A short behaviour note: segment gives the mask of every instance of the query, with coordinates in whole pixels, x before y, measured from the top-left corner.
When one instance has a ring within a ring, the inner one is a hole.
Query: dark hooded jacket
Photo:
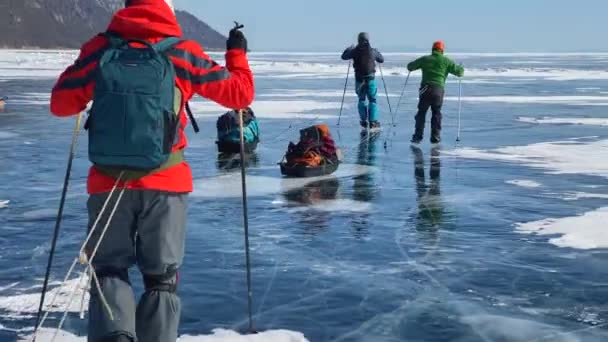
[[[370,43],[367,41],[362,41],[357,46],[348,48],[343,52],[342,57],[343,60],[353,60],[353,65],[355,72],[356,81],[361,81],[365,78],[373,78],[376,72],[376,63],[384,63],[384,58],[380,52],[376,49],[371,47]]]

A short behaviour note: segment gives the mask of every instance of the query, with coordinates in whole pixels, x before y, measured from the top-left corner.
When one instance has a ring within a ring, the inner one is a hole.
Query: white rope
[[[82,253],[80,256],[80,262],[87,266],[85,273],[88,272],[92,273],[93,279],[95,283],[98,294],[103,305],[106,310],[110,320],[114,320],[113,314],[111,309],[103,292],[99,281],[93,266],[93,262],[96,255],[103,239],[108,230],[120,202],[125,192],[126,188],[124,186],[121,190],[114,206],[103,229],[95,247],[91,254],[90,259],[87,259],[86,254]],[[122,177],[122,172],[121,174],[118,178]],[[83,315],[81,311],[81,318]],[[99,214],[101,217],[102,213]]]
[[[127,188],[123,188],[120,192],[112,211],[109,216],[105,226],[101,233],[100,237],[99,237],[96,245],[90,257],[88,258],[90,258],[86,263],[90,267],[93,263],[95,257],[97,253],[102,241],[106,234],[111,222],[114,215],[123,196],[126,189]],[[86,259],[86,254],[85,257]]]
[[[71,305],[78,290],[80,288],[83,286],[83,279],[85,279],[86,272],[83,272],[80,277],[69,298],[68,302],[66,306],[61,320],[51,340],[51,342],[55,341],[64,323],[67,318]]]
[[[101,286],[98,278],[92,265],[88,266],[90,267],[92,273],[96,288],[99,294],[100,299],[109,316],[110,320],[113,321],[114,317],[111,309],[107,301],[107,300],[103,294]]]
[[[54,306],[61,288],[66,284],[76,265],[78,261],[78,258],[76,258],[70,267],[63,281],[60,285],[58,289],[54,294],[52,299],[48,306],[48,308],[45,313],[38,327],[37,331],[39,331],[46,319],[47,319],[50,312],[50,309]]]
[[[106,208],[110,201],[113,194],[117,188],[120,181],[122,177],[123,173],[122,172],[116,180],[111,190],[102,207],[102,208],[90,230],[79,252],[79,257],[83,254],[86,247],[86,246],[92,237],[93,234],[102,216],[106,209]]]
[[[54,335],[51,341],[55,340],[67,317],[68,312],[76,293],[79,288],[83,287],[82,281],[89,272],[89,285],[91,280],[90,275],[92,274],[94,280],[101,300],[111,320],[113,320],[113,315],[105,297],[102,292],[99,282],[92,264],[94,258],[114,216],[123,195],[126,189],[126,185],[122,188],[106,224],[89,259],[84,252],[86,246],[90,241],[96,228],[108,205],[122,177],[124,172],[121,172],[119,176],[116,180],[97,217],[80,249],[79,254],[70,267],[62,283],[60,284],[58,289],[63,288],[66,284],[74,270],[77,263],[79,262],[86,267],[79,280],[77,285],[70,294],[70,298],[66,307],[65,306],[64,314]],[[37,338],[38,332],[50,314],[50,309],[54,306],[60,291],[58,290],[54,295],[39,325],[36,333],[33,337],[33,341]],[[82,299],[80,307],[80,318],[84,319],[84,303],[86,293],[90,286],[86,285],[83,291]]]

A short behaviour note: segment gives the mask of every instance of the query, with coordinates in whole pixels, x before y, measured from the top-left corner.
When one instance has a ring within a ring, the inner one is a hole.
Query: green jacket
[[[421,84],[426,85],[435,85],[443,88],[445,86],[446,78],[450,73],[461,78],[464,74],[464,69],[461,65],[456,65],[452,60],[442,54],[444,53],[439,50],[433,50],[432,54],[427,56],[422,57],[408,64],[407,69],[411,72],[422,68],[423,75]]]

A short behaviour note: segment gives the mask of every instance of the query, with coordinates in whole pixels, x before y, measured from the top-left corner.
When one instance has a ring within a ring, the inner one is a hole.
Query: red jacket
[[[168,52],[176,70],[176,84],[183,94],[183,101],[180,114],[180,138],[173,148],[173,151],[186,148],[187,143],[184,129],[188,120],[184,112],[185,102],[191,99],[195,93],[214,101],[227,108],[240,109],[248,107],[254,99],[254,88],[253,77],[244,49],[234,49],[226,52],[226,69],[213,61],[195,41],[182,41]],[[79,56],[75,63],[63,72],[52,91],[50,106],[51,112],[58,116],[66,116],[75,115],[84,110],[93,97],[95,72],[99,59],[108,44],[107,38],[100,35],[93,38],[82,46]],[[182,37],[181,29],[173,13],[164,0],[133,0],[134,5],[116,12],[107,30],[118,34],[125,38],[140,39],[155,43],[169,36]],[[127,189],[143,189],[173,192],[191,192],[193,188],[192,175],[189,165],[185,162],[171,168],[128,183]],[[88,182],[88,190],[89,194],[109,192],[116,180],[98,172],[94,167],[90,168]]]

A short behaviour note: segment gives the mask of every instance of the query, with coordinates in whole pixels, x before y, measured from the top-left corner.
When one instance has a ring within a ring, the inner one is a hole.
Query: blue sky
[[[437,39],[443,39],[450,51],[482,51],[491,52],[527,51],[608,51],[608,22],[605,18],[608,12],[608,0],[407,0],[309,0],[305,1],[289,0],[174,0],[177,8],[188,10],[222,33],[226,33],[235,19],[246,25],[245,31],[252,49],[259,51],[333,51],[342,49],[354,42],[359,31],[370,31],[373,45],[384,50],[397,51],[401,49],[426,49]]]

